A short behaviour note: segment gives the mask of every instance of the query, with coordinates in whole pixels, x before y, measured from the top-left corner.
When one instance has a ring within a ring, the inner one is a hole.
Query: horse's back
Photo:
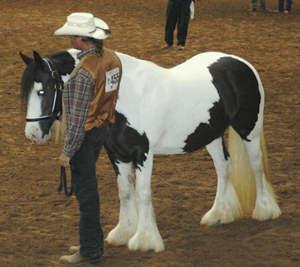
[[[121,80],[119,97],[116,107],[117,111],[125,116],[129,125],[141,135],[145,133],[156,154],[165,154],[182,153],[198,149],[206,145],[216,138],[222,135],[224,130],[228,127],[238,112],[239,104],[247,104],[245,110],[249,107],[253,109],[249,130],[245,132],[245,137],[251,130],[255,124],[259,110],[260,96],[255,70],[249,63],[237,57],[217,52],[207,52],[196,56],[177,66],[170,69],[160,67],[153,63],[117,53],[123,65],[123,75]],[[249,105],[247,95],[251,90],[250,96],[255,98],[254,103]],[[193,147],[187,147],[192,135],[193,141]],[[238,104],[239,94],[243,95],[243,101]],[[244,131],[245,125],[237,125],[236,128],[240,127]],[[242,112],[240,120],[242,120],[245,112]],[[194,139],[200,140],[196,145]]]
[[[207,52],[198,55],[185,62],[185,63],[173,68],[173,71],[179,73],[184,70],[187,72],[195,73],[194,69],[198,69],[197,76],[210,81],[213,86],[213,90],[216,90],[220,98],[220,102],[223,106],[231,125],[240,134],[242,138],[247,140],[247,136],[252,132],[256,124],[259,125],[258,130],[262,125],[262,116],[264,105],[264,92],[259,75],[253,66],[245,60],[237,56],[216,52]]]
[[[207,76],[209,73],[204,73],[205,68],[199,72],[199,66],[192,71],[182,70],[174,68],[166,69],[158,66],[148,61],[140,60],[120,54],[118,54],[122,63],[123,73],[121,80],[119,98],[116,106],[116,110],[124,115],[131,127],[138,131],[141,134],[146,133],[149,140],[155,147],[155,153],[160,154],[164,154],[183,153],[182,147],[185,145],[184,141],[191,132],[201,123],[207,123],[210,117],[209,110],[213,105],[213,103],[219,100],[219,96]],[[186,62],[180,65],[186,65]]]

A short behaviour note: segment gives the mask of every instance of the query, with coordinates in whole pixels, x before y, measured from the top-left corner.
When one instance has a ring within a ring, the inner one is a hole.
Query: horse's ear
[[[19,54],[22,59],[25,63],[26,65],[30,64],[33,60],[33,59],[25,55],[20,52],[19,53]]]
[[[33,51],[34,59],[37,65],[40,69],[43,69],[43,59],[41,57],[38,53],[39,52]]]

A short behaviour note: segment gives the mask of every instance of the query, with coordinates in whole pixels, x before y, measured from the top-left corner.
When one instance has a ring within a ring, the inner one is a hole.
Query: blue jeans
[[[191,1],[184,1],[182,2],[178,0],[169,0],[167,8],[167,15],[165,33],[165,40],[166,44],[171,45],[169,46],[173,45],[173,34],[177,23],[177,38],[178,42],[177,45],[180,46],[184,46],[186,41],[188,30],[189,21],[190,15],[190,5]]]
[[[285,10],[289,11],[290,13],[292,5],[292,0],[287,0],[286,3],[286,8]],[[284,0],[279,0],[279,6],[278,10],[280,11],[284,11]]]
[[[73,189],[79,203],[80,215],[79,229],[80,241],[80,254],[86,258],[97,258],[102,256],[103,252],[103,231],[100,222],[100,204],[98,190],[98,183],[96,175],[96,161],[99,155],[106,136],[107,130],[106,126],[101,128],[93,128],[92,130],[85,132],[85,138],[80,148],[71,159],[71,176]]]

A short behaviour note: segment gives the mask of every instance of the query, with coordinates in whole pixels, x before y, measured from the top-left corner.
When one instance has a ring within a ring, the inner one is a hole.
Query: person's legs
[[[260,9],[262,10],[266,10],[266,4],[265,0],[260,0],[260,6],[261,4]]]
[[[256,11],[257,5],[257,0],[251,0],[251,2],[250,7],[252,11]]]
[[[279,5],[278,10],[281,12],[285,11],[284,10],[284,0],[279,0]]]
[[[292,4],[292,0],[287,0],[286,5],[286,9],[289,13],[291,10]]]
[[[71,160],[72,180],[72,185],[77,199],[79,203],[80,215],[79,229],[80,239],[80,253],[83,258],[101,258],[103,251],[103,233],[100,222],[100,204],[98,190],[98,181],[97,181],[95,164],[106,136],[106,127],[95,128],[85,133],[85,138],[79,150],[74,155]]]
[[[175,1],[170,0],[168,3],[167,10],[166,18],[165,37],[165,41],[167,45],[172,46],[173,44],[173,36],[177,21],[178,17],[178,3]]]
[[[190,15],[190,1],[186,1],[188,2],[181,2],[180,4],[180,8],[178,24],[177,29],[178,30],[177,35],[178,42],[177,45],[180,46],[185,46],[185,44],[187,36],[189,23]]]

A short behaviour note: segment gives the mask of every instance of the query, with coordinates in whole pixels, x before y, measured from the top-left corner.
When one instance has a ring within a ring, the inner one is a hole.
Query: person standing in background
[[[275,12],[279,12],[290,13],[291,11],[292,4],[292,0],[286,0],[286,9],[284,9],[284,0],[279,0],[279,5],[278,10],[275,10]]]
[[[250,11],[255,11],[253,12],[257,11],[257,4],[258,0],[251,0],[250,9],[251,7]],[[262,11],[266,11],[266,5],[265,0],[260,0],[260,10]]]
[[[184,48],[187,36],[190,17],[190,6],[192,1],[195,2],[195,0],[169,0],[167,7],[166,21],[165,34],[165,39],[166,45],[162,48],[166,49],[172,47],[174,38],[173,34],[177,23],[177,37],[178,43],[177,41],[178,50],[183,50]]]

